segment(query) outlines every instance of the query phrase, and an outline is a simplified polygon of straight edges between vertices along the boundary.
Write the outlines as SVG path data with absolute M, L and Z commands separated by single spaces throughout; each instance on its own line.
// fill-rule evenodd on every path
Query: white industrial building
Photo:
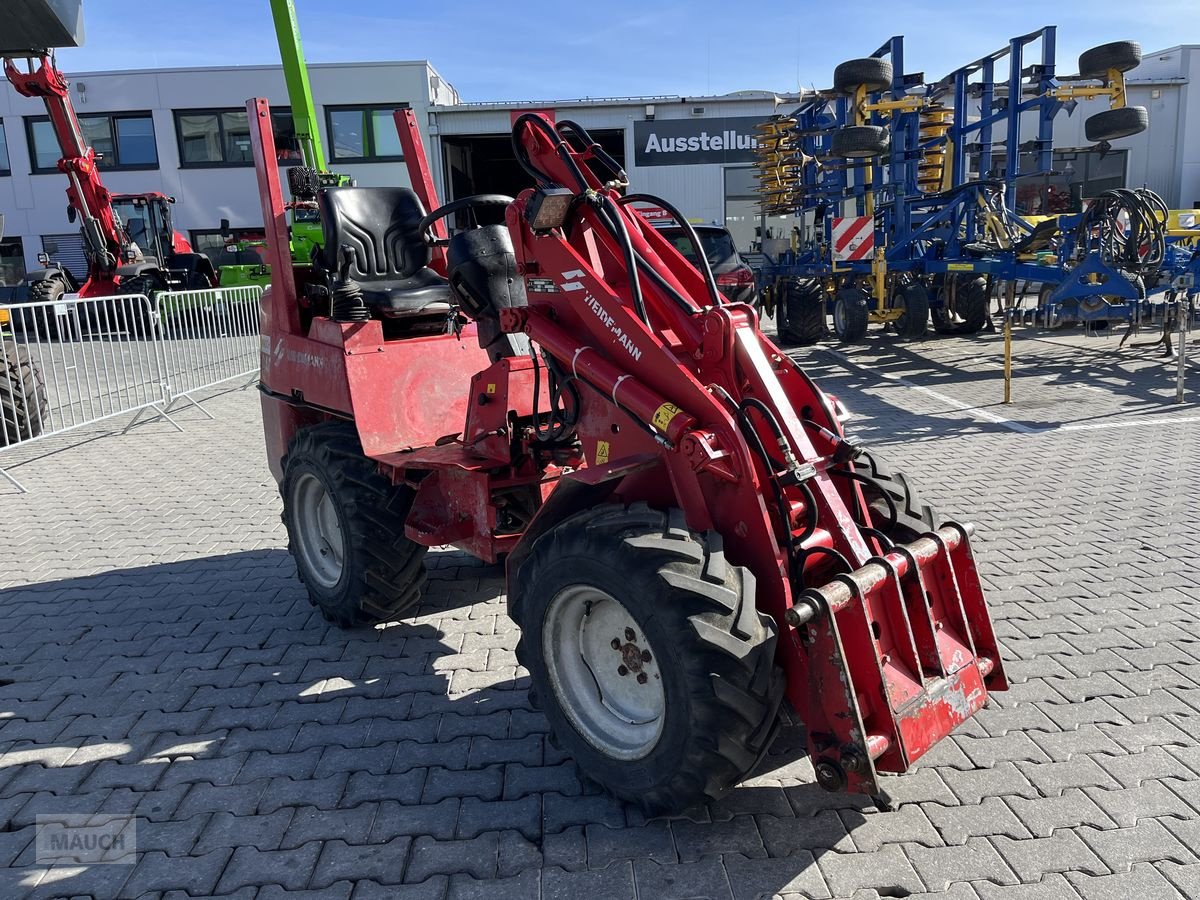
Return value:
M 663 196 L 695 221 L 726 223 L 743 249 L 752 242 L 759 224 L 749 143 L 756 122 L 794 107 L 797 99 L 756 90 L 715 97 L 650 97 L 516 103 L 461 103 L 456 91 L 426 61 L 310 65 L 312 88 L 331 169 L 351 175 L 362 185 L 408 184 L 390 113 L 398 106 L 412 106 L 422 127 L 440 193 L 444 200 L 480 192 L 514 193 L 528 182 L 513 161 L 508 136 L 514 114 L 537 108 L 583 125 L 625 165 L 635 189 Z M 264 95 L 282 111 L 288 109 L 281 67 L 255 66 L 81 73 L 70 76 L 73 100 L 91 141 L 103 155 L 103 178 L 113 193 L 157 190 L 176 197 L 175 224 L 202 251 L 220 246 L 219 223 L 227 218 L 234 229 L 260 230 L 262 222 L 244 114 L 246 98 Z M 1200 92 L 1191 88 L 1200 71 L 1200 45 L 1187 45 L 1145 55 L 1141 66 L 1129 74 L 1129 103 L 1146 106 L 1152 119 L 1149 132 L 1114 143 L 1114 152 L 1072 154 L 1072 148 L 1086 148 L 1082 122 L 1105 101 L 1087 101 L 1055 120 L 1056 174 L 1044 180 L 1066 196 L 1088 196 L 1109 186 L 1150 186 L 1173 207 L 1190 207 L 1200 202 Z M 0 85 L 0 210 L 6 230 L 0 249 L 0 282 L 13 282 L 46 249 L 74 267 L 81 265 L 80 239 L 66 218 L 65 178 L 54 168 L 58 153 L 41 104 Z M 288 117 L 279 116 L 276 130 L 288 128 Z M 287 157 L 287 138 L 278 141 Z

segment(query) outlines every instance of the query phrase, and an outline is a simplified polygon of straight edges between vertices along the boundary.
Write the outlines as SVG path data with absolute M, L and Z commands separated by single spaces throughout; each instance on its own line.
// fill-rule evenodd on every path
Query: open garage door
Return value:
M 496 193 L 515 197 L 521 191 L 532 186 L 529 176 L 521 169 L 513 154 L 510 135 L 455 135 L 442 137 L 445 179 L 450 199 L 459 199 L 473 194 Z M 590 131 L 593 138 L 621 165 L 625 165 L 624 129 L 601 129 Z

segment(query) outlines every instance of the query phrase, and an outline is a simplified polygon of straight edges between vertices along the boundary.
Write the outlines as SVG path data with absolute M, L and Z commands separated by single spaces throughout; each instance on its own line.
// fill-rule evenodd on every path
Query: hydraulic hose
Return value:
M 622 206 L 637 202 L 651 203 L 659 206 L 672 215 L 688 237 L 693 247 L 698 263 L 698 267 L 705 280 L 713 306 L 721 306 L 725 301 L 719 290 L 706 253 L 692 224 L 673 205 L 661 198 L 642 193 L 624 195 L 618 202 Z

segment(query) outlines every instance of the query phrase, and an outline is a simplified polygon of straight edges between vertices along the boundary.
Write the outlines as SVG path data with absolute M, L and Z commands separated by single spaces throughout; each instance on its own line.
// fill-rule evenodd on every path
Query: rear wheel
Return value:
M 852 343 L 862 339 L 868 330 L 869 320 L 869 297 L 864 291 L 858 288 L 847 287 L 838 291 L 835 302 L 833 316 L 834 332 L 842 343 Z
M 904 311 L 894 322 L 897 334 L 906 338 L 919 338 L 925 335 L 930 312 L 930 303 L 928 294 L 924 286 L 918 282 L 911 282 L 900 287 L 893 296 L 893 307 Z
M 47 395 L 42 376 L 27 347 L 6 340 L 0 347 L 0 422 L 3 428 L 3 439 L 0 443 L 1 447 L 32 439 L 42 433 L 49 410 Z
M 344 628 L 395 620 L 418 603 L 425 576 L 423 560 L 427 549 L 405 537 L 404 526 L 414 493 L 406 486 L 394 486 L 364 454 L 352 426 L 337 423 L 314 426 L 298 432 L 289 445 L 281 491 L 284 505 L 283 519 L 298 572 L 312 602 L 327 620 Z
M 755 608 L 754 578 L 746 569 L 726 563 L 719 536 L 692 534 L 677 509 L 665 514 L 640 504 L 627 508 L 607 504 L 570 517 L 539 538 L 514 579 L 512 613 L 523 633 L 516 654 L 531 676 L 531 700 L 545 712 L 556 740 L 571 754 L 584 775 L 620 799 L 639 805 L 648 815 L 676 813 L 719 796 L 745 776 L 764 753 L 775 731 L 785 681 L 774 661 L 777 625 Z
M 947 279 L 943 285 L 941 306 L 931 309 L 931 316 L 936 331 L 943 334 L 970 335 L 978 333 L 987 323 L 989 298 L 986 278 L 974 278 L 969 280 L 959 278 L 955 283 L 955 290 L 952 298 L 949 291 L 951 280 Z
M 1110 70 L 1125 72 L 1132 70 L 1140 64 L 1142 53 L 1140 42 L 1131 41 L 1117 41 L 1098 46 L 1083 52 L 1079 58 L 1080 75 L 1084 78 L 1093 79 L 1106 79 Z
M 820 283 L 812 280 L 790 279 L 786 282 L 781 303 L 787 310 L 784 323 L 780 329 L 780 336 L 784 344 L 795 345 L 810 345 L 818 342 L 826 335 L 825 294 Z

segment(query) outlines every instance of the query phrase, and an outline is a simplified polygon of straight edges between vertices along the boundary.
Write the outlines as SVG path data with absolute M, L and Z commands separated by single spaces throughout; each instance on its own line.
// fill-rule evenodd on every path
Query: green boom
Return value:
M 304 165 L 319 172 L 325 172 L 326 168 L 320 133 L 294 7 L 291 0 L 271 0 L 271 6 L 291 109 L 295 132 L 304 160 Z

